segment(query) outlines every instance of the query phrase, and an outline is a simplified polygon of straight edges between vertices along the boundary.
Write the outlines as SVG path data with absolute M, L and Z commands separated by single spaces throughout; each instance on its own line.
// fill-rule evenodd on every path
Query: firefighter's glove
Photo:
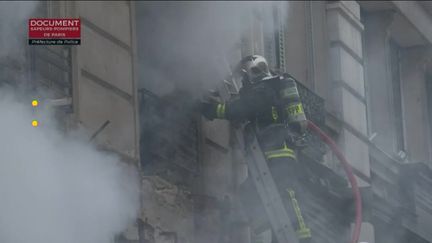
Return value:
M 296 136 L 303 136 L 307 129 L 307 120 L 305 120 L 303 121 L 295 122 L 291 123 L 290 122 L 288 126 L 290 129 L 291 133 L 292 133 Z
M 287 141 L 288 141 L 296 147 L 296 149 L 300 149 L 300 150 L 306 147 L 307 145 L 307 137 L 306 133 L 300 133 L 297 131 L 293 130 L 289 130 L 286 137 Z
M 305 149 L 303 148 L 307 147 L 307 137 L 306 133 L 303 133 L 303 134 L 296 136 L 295 135 L 294 141 L 294 145 L 295 145 L 297 149 Z
M 199 108 L 202 115 L 207 118 L 207 119 L 212 120 L 216 118 L 216 111 L 217 103 L 208 101 L 202 101 Z

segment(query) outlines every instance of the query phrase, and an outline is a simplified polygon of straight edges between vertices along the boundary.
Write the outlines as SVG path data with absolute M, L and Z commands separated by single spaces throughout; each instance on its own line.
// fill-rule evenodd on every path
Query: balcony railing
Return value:
M 317 95 L 316 93 L 309 89 L 301 83 L 297 81 L 297 85 L 301 100 L 302 101 L 307 118 L 313 122 L 319 127 L 324 128 L 325 120 L 325 110 L 324 99 Z M 307 156 L 318 162 L 321 162 L 323 157 L 327 150 L 325 144 L 321 141 L 319 137 L 309 131 L 308 130 L 306 136 L 307 148 L 302 152 Z

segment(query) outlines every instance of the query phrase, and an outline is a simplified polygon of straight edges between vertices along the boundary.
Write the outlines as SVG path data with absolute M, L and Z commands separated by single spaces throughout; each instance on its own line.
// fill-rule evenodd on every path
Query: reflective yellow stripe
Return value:
M 291 149 L 289 149 L 284 143 L 284 147 L 282 149 L 274 150 L 269 151 L 265 152 L 265 155 L 267 159 L 278 158 L 285 157 L 289 157 L 295 159 L 296 159 L 296 157 L 295 152 Z
M 273 105 L 272 107 L 272 118 L 273 122 L 276 122 L 278 119 L 278 114 L 276 109 Z
M 310 238 L 312 237 L 311 232 L 312 231 L 308 228 L 304 228 L 306 229 L 301 229 L 297 231 L 298 237 L 300 239 Z
M 287 113 L 291 116 L 299 115 L 300 114 L 304 114 L 304 110 L 302 105 L 301 103 L 297 103 L 297 104 L 290 105 L 286 107 L 286 109 Z
M 287 189 L 287 191 L 291 199 L 294 210 L 299 224 L 299 228 L 297 231 L 298 237 L 299 239 L 310 238 L 311 236 L 311 231 L 306 225 L 304 221 L 304 219 L 301 213 L 300 207 L 299 207 L 297 199 L 295 198 L 295 194 L 294 190 L 290 189 Z
M 293 154 L 289 153 L 285 153 L 271 154 L 267 154 L 266 152 L 266 157 L 267 159 L 280 158 L 290 157 L 291 158 L 296 159 L 296 156 Z
M 216 114 L 217 118 L 224 118 L 225 116 L 225 104 L 218 104 L 217 107 Z

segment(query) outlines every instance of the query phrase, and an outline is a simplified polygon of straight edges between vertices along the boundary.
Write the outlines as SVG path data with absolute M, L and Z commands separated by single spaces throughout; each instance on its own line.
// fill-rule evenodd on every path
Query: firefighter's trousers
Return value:
M 304 211 L 305 193 L 305 189 L 300 178 L 304 175 L 303 168 L 296 159 L 294 152 L 289 153 L 290 149 L 285 148 L 284 150 L 279 150 L 267 151 L 265 154 L 267 158 L 269 167 L 276 185 L 277 186 L 282 199 L 285 205 L 293 227 L 296 230 L 298 239 L 302 243 L 310 243 L 312 239 L 312 233 L 307 223 L 308 221 Z M 273 151 L 277 151 L 272 154 Z
M 305 195 L 306 189 L 301 181 L 305 174 L 305 168 L 298 162 L 296 153 L 293 148 L 294 147 L 290 142 L 290 132 L 284 125 L 277 124 L 269 126 L 257 133 L 258 141 L 268 163 L 269 168 L 291 221 L 293 227 L 297 232 L 297 237 L 301 243 L 312 243 L 312 234 L 311 230 L 307 224 L 308 220 L 304 212 Z M 252 131 L 252 126 L 247 126 L 246 131 L 245 143 L 248 145 L 254 134 Z

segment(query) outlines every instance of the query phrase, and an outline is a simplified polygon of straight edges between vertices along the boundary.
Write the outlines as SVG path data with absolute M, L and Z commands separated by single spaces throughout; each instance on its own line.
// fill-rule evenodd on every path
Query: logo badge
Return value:
M 80 45 L 81 41 L 81 22 L 79 18 L 34 18 L 28 20 L 28 31 L 29 45 Z

